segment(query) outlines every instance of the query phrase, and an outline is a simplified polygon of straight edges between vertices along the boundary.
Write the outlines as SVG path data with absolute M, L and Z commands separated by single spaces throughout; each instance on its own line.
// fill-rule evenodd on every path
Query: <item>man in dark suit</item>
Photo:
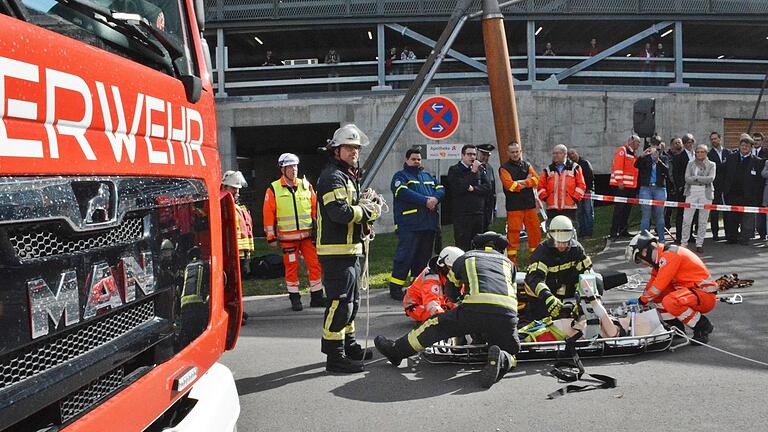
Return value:
M 708 159 L 716 164 L 716 175 L 713 183 L 714 191 L 714 197 L 713 204 L 724 204 L 723 184 L 724 184 L 726 172 L 726 161 L 728 156 L 731 152 L 723 147 L 721 136 L 718 132 L 714 131 L 710 134 L 711 149 L 708 154 Z M 713 210 L 710 214 L 711 229 L 714 241 L 719 241 L 719 226 L 720 212 Z
M 688 133 L 681 138 L 683 149 L 673 157 L 672 175 L 675 188 L 675 200 L 681 203 L 685 201 L 684 193 L 685 185 L 685 173 L 688 162 L 695 157 L 693 148 L 695 143 L 695 139 L 692 134 Z M 677 208 L 676 225 L 675 244 L 680 244 L 682 234 L 683 208 Z M 697 229 L 692 226 L 693 233 Z M 696 215 L 693 220 L 697 220 Z
M 480 170 L 484 170 L 489 183 L 489 194 L 486 199 L 484 214 L 484 225 L 483 232 L 488 231 L 490 225 L 493 221 L 495 217 L 496 207 L 496 178 L 495 169 L 488 163 L 495 146 L 491 144 L 482 144 L 477 146 L 478 155 L 477 160 L 483 164 Z
M 752 145 L 754 141 L 748 134 L 741 134 L 740 139 L 740 146 L 739 151 L 729 155 L 726 164 L 726 175 L 723 187 L 726 204 L 741 206 L 759 206 L 762 197 L 759 193 L 763 184 L 761 173 L 764 164 L 764 160 L 752 154 Z M 746 245 L 753 236 L 755 219 L 754 214 L 750 213 L 727 212 L 726 216 L 725 231 L 727 242 L 731 244 L 739 243 Z
M 451 200 L 455 243 L 460 249 L 467 251 L 471 249 L 471 241 L 474 236 L 483 231 L 485 204 L 490 191 L 490 185 L 485 170 L 481 170 L 482 164 L 477 158 L 477 146 L 467 144 L 462 147 L 462 158 L 457 164 L 450 167 L 447 176 L 447 183 L 448 191 Z
M 768 148 L 763 146 L 764 136 L 761 132 L 756 132 L 751 135 L 754 141 L 752 148 L 752 154 L 762 159 L 768 159 Z M 762 240 L 766 240 L 766 214 L 762 213 L 755 215 L 756 223 L 756 230 L 759 238 Z M 763 185 L 758 195 L 763 196 L 762 190 L 764 186 Z

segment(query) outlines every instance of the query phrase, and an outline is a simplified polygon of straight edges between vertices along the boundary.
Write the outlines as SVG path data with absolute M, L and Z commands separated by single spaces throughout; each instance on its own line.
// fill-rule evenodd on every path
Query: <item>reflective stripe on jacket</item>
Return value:
M 546 202 L 547 209 L 556 209 L 560 210 L 569 209 L 576 209 L 578 201 L 582 199 L 586 187 L 580 166 L 567 159 L 562 172 L 558 172 L 554 164 L 552 164 L 543 170 L 538 188 L 538 194 L 539 198 L 542 202 Z
M 461 303 L 463 307 L 481 312 L 511 315 L 515 316 L 517 312 L 517 294 L 514 264 L 505 256 L 495 251 L 487 249 L 483 251 L 477 250 L 469 251 L 457 259 L 454 263 L 448 278 L 449 282 L 446 287 L 446 294 L 451 285 L 453 290 L 463 286 L 464 296 Z
M 267 241 L 272 241 L 276 238 L 282 241 L 296 241 L 311 237 L 311 231 L 313 227 L 313 222 L 316 217 L 316 196 L 312 187 L 306 179 L 297 180 L 294 188 L 288 187 L 283 176 L 280 179 L 272 182 L 265 194 L 263 210 L 263 223 Z
M 236 204 L 237 235 L 238 239 L 238 249 L 242 258 L 246 253 L 254 250 L 253 225 L 251 215 L 246 206 L 241 204 Z
M 417 231 L 438 230 L 438 214 L 436 210 L 429 210 L 426 206 L 427 197 L 435 197 L 441 202 L 445 196 L 445 191 L 442 185 L 438 184 L 433 176 L 421 169 L 406 166 L 394 175 L 391 184 L 391 190 L 393 194 L 393 207 L 395 228 L 399 230 Z
M 657 248 L 658 260 L 658 269 L 654 268 L 651 273 L 651 277 L 647 284 L 642 297 L 647 301 L 656 301 L 660 299 L 662 293 L 671 287 L 678 289 L 684 288 L 691 289 L 699 289 L 712 293 L 717 292 L 717 286 L 708 269 L 699 256 L 686 248 L 675 245 L 663 246 Z
M 443 293 L 441 280 L 439 275 L 430 271 L 429 266 L 420 273 L 408 288 L 403 300 L 403 305 L 406 315 L 415 320 L 420 322 L 424 321 L 432 316 L 442 313 L 446 310 L 454 308 L 454 304 L 450 302 Z
M 628 188 L 637 188 L 638 174 L 638 170 L 634 164 L 636 156 L 634 151 L 630 146 L 625 144 L 617 149 L 614 155 L 611 174 L 609 182 L 610 186 L 617 186 L 621 184 Z

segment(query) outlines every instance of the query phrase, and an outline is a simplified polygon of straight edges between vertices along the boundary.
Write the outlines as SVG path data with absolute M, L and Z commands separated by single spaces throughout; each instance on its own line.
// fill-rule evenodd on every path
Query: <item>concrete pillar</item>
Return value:
M 683 49 L 683 26 L 681 21 L 676 21 L 674 29 L 674 43 L 675 65 L 675 81 L 669 85 L 672 87 L 688 87 L 689 85 L 683 82 L 683 73 L 684 65 L 683 60 L 684 56 Z
M 532 86 L 536 81 L 536 44 L 535 37 L 536 25 L 535 21 L 527 21 L 527 40 L 528 74 L 528 81 Z
M 224 30 L 220 27 L 217 31 L 216 62 L 217 78 L 217 96 L 226 97 L 227 95 L 225 88 L 225 74 L 224 72 L 226 68 L 225 51 L 225 45 Z
M 391 90 L 391 86 L 386 85 L 385 72 L 385 64 L 388 53 L 386 49 L 385 36 L 385 28 L 384 24 L 377 24 L 377 54 L 378 58 L 377 65 L 377 71 L 378 81 L 377 85 L 370 88 L 373 90 Z
M 221 105 L 217 109 L 217 139 L 222 171 L 224 171 L 237 168 L 236 151 L 236 142 L 233 129 L 234 121 L 233 110 Z

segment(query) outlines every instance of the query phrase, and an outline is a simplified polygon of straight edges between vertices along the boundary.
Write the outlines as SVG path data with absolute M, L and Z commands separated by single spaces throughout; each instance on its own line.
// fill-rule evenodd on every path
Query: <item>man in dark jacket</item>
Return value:
M 470 250 L 472 237 L 483 231 L 485 205 L 490 192 L 489 180 L 482 169 L 482 163 L 476 160 L 477 156 L 477 146 L 467 144 L 462 147 L 462 158 L 460 162 L 450 167 L 447 176 L 447 185 L 451 200 L 455 241 L 456 246 L 464 250 Z
M 729 155 L 726 164 L 726 175 L 723 188 L 726 204 L 741 206 L 759 206 L 762 198 L 759 193 L 763 184 L 761 173 L 765 161 L 751 154 L 752 150 L 753 139 L 747 134 L 741 134 L 739 151 Z M 746 245 L 754 234 L 754 228 L 755 218 L 753 213 L 744 213 L 728 212 L 726 216 L 725 231 L 727 242 L 731 244 L 738 243 Z
M 592 200 L 586 198 L 579 201 L 577 205 L 577 219 L 578 233 L 580 238 L 591 237 L 593 233 L 594 219 L 594 208 Z M 585 183 L 585 193 L 594 193 L 594 175 L 591 163 L 587 160 L 581 157 L 575 149 L 569 148 L 567 151 L 568 158 L 575 163 L 577 163 L 581 168 Z
M 768 148 L 763 146 L 764 136 L 761 132 L 754 132 L 752 136 L 754 143 L 753 142 L 752 154 L 764 160 L 768 158 Z M 755 227 L 759 238 L 762 240 L 766 240 L 766 214 L 760 213 L 755 215 Z M 762 197 L 763 193 L 763 186 L 757 195 Z
M 641 199 L 666 201 L 667 193 L 667 183 L 671 182 L 671 178 L 668 166 L 664 162 L 660 156 L 658 149 L 659 140 L 652 138 L 650 145 L 635 162 L 635 167 L 638 168 L 638 184 L 640 188 L 639 197 Z M 663 243 L 665 235 L 664 207 L 647 205 L 642 205 L 641 230 L 649 230 L 652 210 L 655 218 L 657 235 Z
M 496 175 L 494 169 L 489 163 L 490 158 L 495 146 L 491 144 L 482 144 L 477 147 L 478 154 L 477 158 L 483 165 L 480 170 L 485 170 L 485 173 L 488 179 L 490 191 L 486 201 L 484 212 L 484 226 L 482 231 L 484 232 L 488 231 L 488 227 L 494 220 L 496 209 Z
M 422 156 L 419 148 L 413 148 L 406 151 L 406 159 L 402 170 L 394 174 L 391 184 L 391 188 L 394 198 L 393 202 L 394 220 L 398 243 L 393 262 L 390 280 L 390 297 L 401 302 L 404 296 L 403 288 L 409 275 L 416 278 L 426 266 L 431 256 L 436 233 L 439 229 L 437 207 L 444 197 L 445 193 L 442 185 L 437 184 L 436 180 L 421 167 Z
M 726 175 L 726 165 L 727 157 L 731 152 L 722 146 L 721 134 L 713 130 L 710 135 L 711 148 L 708 154 L 708 159 L 716 164 L 716 175 L 713 183 L 714 195 L 713 204 L 724 204 L 723 188 Z M 720 216 L 720 212 L 712 210 L 710 216 L 711 229 L 714 241 L 719 241 Z
M 695 139 L 692 134 L 688 133 L 683 136 L 682 140 L 683 149 L 673 158 L 672 175 L 674 182 L 676 194 L 675 201 L 681 202 L 685 201 L 684 191 L 685 187 L 685 172 L 689 161 L 695 158 L 693 147 L 695 143 Z M 677 208 L 675 243 L 679 245 L 682 237 L 683 208 Z M 696 231 L 695 225 L 691 227 L 694 232 Z M 693 220 L 698 220 L 695 216 Z

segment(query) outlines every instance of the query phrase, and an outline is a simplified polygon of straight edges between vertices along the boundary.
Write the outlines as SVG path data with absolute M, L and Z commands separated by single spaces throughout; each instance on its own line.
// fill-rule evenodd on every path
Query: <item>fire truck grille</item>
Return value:
M 5 359 L 0 365 L 0 390 L 28 379 L 57 366 L 65 363 L 96 348 L 104 345 L 131 331 L 140 325 L 156 317 L 154 301 L 150 301 L 114 314 L 105 319 L 41 345 L 32 347 L 13 354 L 10 358 Z
M 123 384 L 124 372 L 123 368 L 118 368 L 87 385 L 76 392 L 71 394 L 61 401 L 60 410 L 62 422 L 66 422 L 76 417 L 93 406 L 101 400 L 120 388 Z
M 120 225 L 108 231 L 90 236 L 80 237 L 76 239 L 67 239 L 53 231 L 49 230 L 28 231 L 12 234 L 9 239 L 16 255 L 22 262 L 35 259 L 82 251 L 127 244 L 134 242 L 142 238 L 144 227 L 142 217 L 125 218 Z

